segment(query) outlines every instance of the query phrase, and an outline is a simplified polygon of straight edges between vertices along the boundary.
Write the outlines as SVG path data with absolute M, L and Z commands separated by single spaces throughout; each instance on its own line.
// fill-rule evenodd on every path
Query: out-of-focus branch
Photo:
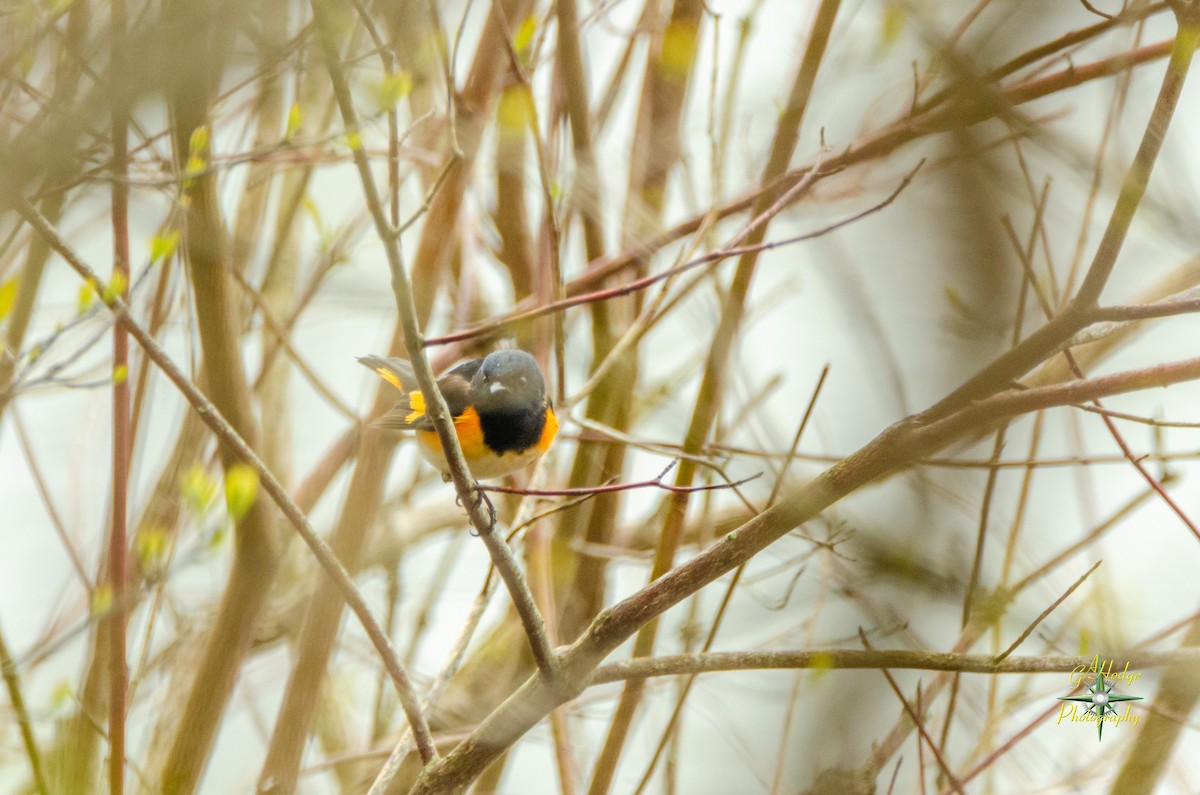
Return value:
M 676 473 L 675 485 L 683 490 L 692 485 L 697 469 L 693 456 L 699 452 L 707 439 L 721 402 L 721 385 L 727 381 L 729 356 L 738 337 L 745 311 L 745 304 L 757 266 L 759 251 L 750 251 L 740 257 L 713 336 L 683 444 L 684 457 Z M 800 138 L 800 131 L 840 6 L 840 0 L 822 0 L 816 10 L 805 50 L 795 74 L 786 105 L 777 125 L 768 158 L 760 178 L 761 186 L 771 184 L 785 173 Z M 642 696 L 642 683 L 628 682 L 622 692 L 594 773 L 588 795 L 602 795 L 609 791 L 631 725 Z M 680 543 L 690 496 L 686 490 L 670 494 L 666 506 L 666 514 L 649 577 L 651 581 L 661 577 L 671 569 Z M 639 628 L 633 651 L 634 657 L 651 655 L 656 641 L 657 622 L 652 618 Z M 775 205 L 784 205 L 783 199 L 769 199 L 764 195 L 753 205 L 752 218 L 772 218 Z M 752 227 L 738 243 L 753 247 L 763 242 L 768 227 L 765 221 Z M 820 170 L 815 165 L 806 178 L 793 185 L 785 195 L 802 192 Z
M 632 659 L 599 666 L 590 681 L 593 686 L 627 679 L 754 670 L 811 669 L 823 670 L 898 669 L 947 671 L 965 673 L 1000 674 L 1063 673 L 1092 665 L 1096 656 L 1010 656 L 998 661 L 994 655 L 912 650 L 888 650 L 831 649 L 771 651 L 724 652 Z M 1103 659 L 1119 660 L 1139 670 L 1200 663 L 1200 650 L 1189 649 L 1172 652 L 1116 651 L 1099 655 Z
M 2 631 L 0 631 L 0 675 L 3 679 L 11 707 L 15 715 L 32 774 L 34 788 L 39 795 L 51 795 L 43 769 L 43 765 L 29 712 L 27 708 L 16 663 L 10 653 Z
M 886 198 L 848 218 L 814 231 L 780 240 L 741 245 L 741 241 L 767 223 L 786 207 L 789 201 L 804 193 L 812 183 L 827 175 L 817 170 L 819 162 L 810 173 L 808 181 L 800 181 L 772 207 L 765 211 L 749 225 L 740 231 L 729 244 L 716 251 L 692 259 L 661 272 L 613 287 L 577 295 L 507 316 L 455 333 L 425 339 L 425 346 L 432 346 L 464 341 L 481 336 L 491 336 L 513 325 L 578 306 L 607 300 L 632 294 L 704 265 L 715 265 L 732 258 L 756 254 L 822 237 L 890 206 L 911 182 L 925 162 L 921 160 Z
M 131 443 L 128 333 L 120 323 L 113 327 L 112 412 L 112 501 L 107 566 L 113 606 L 106 620 L 110 650 L 108 735 L 109 747 L 109 793 L 123 795 L 125 779 L 126 722 L 129 693 L 129 674 L 127 656 L 128 609 L 126 603 L 128 576 L 128 508 Z M 127 301 L 129 280 L 129 220 L 128 151 L 129 99 L 126 93 L 129 57 L 127 49 L 126 12 L 124 0 L 113 0 L 110 37 L 112 97 L 111 122 L 114 179 L 111 188 L 111 220 L 113 236 L 112 282 L 122 284 L 121 297 Z
M 594 668 L 641 626 L 753 556 L 852 491 L 918 462 L 921 458 L 975 432 L 982 425 L 1032 411 L 1149 387 L 1200 379 L 1200 358 L 1171 365 L 996 396 L 931 426 L 922 426 L 911 418 L 891 426 L 869 444 L 804 485 L 790 491 L 780 503 L 753 518 L 709 548 L 598 616 L 586 634 L 560 656 L 561 672 L 557 688 L 532 678 L 488 719 L 459 748 L 426 770 L 413 793 L 441 792 L 468 781 L 553 708 L 578 695 Z
M 1017 105 L 1069 89 L 1086 82 L 1115 75 L 1168 56 L 1173 50 L 1173 40 L 1167 40 L 1090 64 L 1078 65 L 1046 77 L 1028 81 L 1000 90 L 994 103 L 970 108 L 968 112 L 958 107 L 953 114 L 946 109 L 935 108 L 917 118 L 905 117 L 884 128 L 866 140 L 823 161 L 824 170 L 833 173 L 854 165 L 879 159 L 905 144 L 926 136 L 981 122 L 993 116 L 997 107 Z M 809 174 L 813 168 L 811 162 L 792 169 L 786 175 L 766 186 L 680 222 L 670 228 L 637 241 L 625 251 L 590 263 L 587 272 L 567 283 L 564 288 L 569 300 L 594 289 L 610 277 L 635 267 L 646 255 L 699 230 L 706 220 L 727 218 L 750 209 L 766 195 L 776 200 Z M 530 299 L 517 303 L 512 312 L 482 326 L 427 340 L 428 344 L 441 344 L 477 336 L 493 336 L 511 323 L 537 316 L 543 310 Z
M 1040 363 L 1090 322 L 1100 294 L 1111 272 L 1148 181 L 1174 111 L 1200 35 L 1200 29 L 1181 25 L 1173 45 L 1172 54 L 1161 88 L 1137 154 L 1128 170 L 1107 228 L 1077 295 L 1062 312 L 1020 343 L 996 359 L 948 396 L 920 415 L 921 422 L 930 422 L 944 417 L 972 401 L 996 393 Z
M 216 5 L 208 2 L 189 4 L 174 0 L 165 9 L 181 24 L 193 25 L 192 34 L 180 40 L 177 62 L 165 89 L 172 118 L 171 138 L 182 192 L 186 196 L 182 247 L 186 254 L 208 393 L 214 406 L 239 437 L 257 445 L 258 433 L 239 345 L 241 327 L 229 273 L 231 265 L 215 172 L 201 170 L 212 158 L 212 137 L 208 126 L 212 93 L 232 40 L 236 22 L 224 18 L 219 25 Z M 235 523 L 233 561 L 218 610 L 195 669 L 182 712 L 167 717 L 172 738 L 158 784 L 165 793 L 185 795 L 195 790 L 212 750 L 224 712 L 251 642 L 255 620 L 264 603 L 280 559 L 281 540 L 269 502 L 257 499 Z M 244 459 L 226 443 L 217 447 L 225 473 Z
M 745 562 L 779 538 L 846 495 L 996 421 L 1027 412 L 1131 390 L 1200 378 L 1200 359 L 1067 384 L 994 394 L 1051 354 L 1077 330 L 1075 324 L 1087 325 L 1087 311 L 1093 308 L 1097 291 L 1090 303 L 1076 304 L 932 408 L 891 426 L 865 447 L 838 463 L 685 564 L 668 572 L 640 591 L 598 616 L 584 636 L 560 657 L 564 675 L 557 690 L 532 679 L 477 729 L 470 739 L 422 775 L 413 793 L 435 792 L 467 781 L 553 708 L 578 694 L 576 676 L 584 676 L 632 633 L 720 575 Z M 1174 107 L 1196 43 L 1196 29 L 1181 25 L 1170 66 L 1152 116 L 1152 123 L 1141 151 L 1155 155 Z M 1136 207 L 1155 158 L 1138 157 L 1141 171 L 1128 175 L 1118 208 Z M 1114 250 L 1099 253 L 1084 283 L 1102 287 L 1108 272 L 1106 258 L 1117 254 Z M 1119 247 L 1124 232 L 1109 237 L 1109 245 Z
M 350 576 L 301 510 L 295 505 L 282 486 L 254 451 L 196 386 L 186 376 L 148 333 L 129 315 L 129 307 L 117 296 L 106 302 L 118 322 L 122 323 L 151 359 L 175 386 L 218 439 L 239 459 L 256 470 L 260 476 L 262 488 L 277 505 L 312 551 L 325 573 L 338 584 L 341 596 L 355 614 L 380 657 L 394 684 L 418 742 L 418 747 L 434 748 L 428 727 L 419 709 L 412 684 L 391 645 Z M 85 281 L 100 283 L 96 274 L 70 247 L 27 201 L 17 207 L 22 216 Z

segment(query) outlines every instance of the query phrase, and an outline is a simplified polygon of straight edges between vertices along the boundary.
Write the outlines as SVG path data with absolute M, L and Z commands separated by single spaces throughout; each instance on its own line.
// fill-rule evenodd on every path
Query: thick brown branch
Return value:
M 998 661 L 994 655 L 910 650 L 887 650 L 830 649 L 750 652 L 718 652 L 631 659 L 599 666 L 590 680 L 592 686 L 631 679 L 752 670 L 784 670 L 805 669 L 822 670 L 893 669 L 929 670 L 987 674 L 1067 673 L 1091 665 L 1095 656 L 1009 656 Z M 1147 669 L 1200 663 L 1200 649 L 1187 649 L 1171 652 L 1120 651 L 1102 654 L 1101 658 L 1128 662 L 1131 669 Z

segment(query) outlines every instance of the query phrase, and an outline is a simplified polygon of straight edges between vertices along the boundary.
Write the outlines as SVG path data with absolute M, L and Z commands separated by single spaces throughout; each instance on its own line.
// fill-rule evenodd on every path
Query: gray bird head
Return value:
M 472 401 L 478 410 L 483 412 L 494 411 L 507 412 L 531 410 L 541 405 L 544 398 L 544 379 L 534 357 L 521 350 L 504 350 L 491 353 L 484 360 L 471 382 Z

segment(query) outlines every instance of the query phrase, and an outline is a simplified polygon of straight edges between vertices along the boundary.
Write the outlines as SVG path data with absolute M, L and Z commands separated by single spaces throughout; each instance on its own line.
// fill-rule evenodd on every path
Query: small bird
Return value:
M 545 393 L 543 376 L 534 357 L 521 350 L 502 350 L 459 365 L 440 378 L 437 383 L 453 417 L 455 432 L 472 475 L 479 480 L 498 478 L 528 466 L 549 448 L 558 431 L 558 422 L 550 400 Z M 421 455 L 443 473 L 443 479 L 449 480 L 447 463 L 431 419 L 426 413 L 426 399 L 419 389 L 411 363 L 400 359 L 365 356 L 358 360 L 376 372 L 404 394 L 394 408 L 374 422 L 375 426 L 386 429 L 414 429 Z

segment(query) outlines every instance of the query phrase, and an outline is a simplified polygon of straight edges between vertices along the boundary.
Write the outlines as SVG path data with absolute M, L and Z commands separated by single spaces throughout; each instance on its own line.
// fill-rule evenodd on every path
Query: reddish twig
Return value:
M 736 488 L 762 476 L 761 472 L 736 481 L 700 486 L 677 486 L 663 482 L 664 477 L 679 463 L 675 459 L 654 478 L 630 483 L 617 483 L 600 486 L 559 489 L 530 489 L 518 487 L 498 486 L 477 486 L 479 491 L 542 497 L 567 497 L 590 496 L 607 493 L 645 488 L 656 488 L 678 493 L 685 493 Z
M 1196 539 L 1200 541 L 1200 530 L 1176 501 L 1172 498 L 1163 485 L 1146 467 L 1140 458 L 1134 454 L 1117 427 L 1113 418 L 1104 413 L 1100 413 L 1101 419 L 1124 456 L 1147 483 L 1171 510 L 1183 523 Z M 1077 376 L 1083 377 L 1083 373 L 1070 352 L 1066 351 L 1067 360 Z M 1103 410 L 1103 406 L 1097 398 L 1093 403 L 1095 407 Z
M 755 227 L 755 223 L 735 237 L 735 244 L 691 260 L 675 267 L 619 286 L 578 295 L 491 321 L 466 330 L 438 337 L 427 337 L 423 343 L 427 346 L 443 345 L 495 333 L 512 325 L 525 322 L 578 306 L 608 300 L 638 292 L 678 275 L 704 265 L 714 265 L 731 258 L 767 251 L 821 237 L 882 210 L 892 204 L 911 182 L 926 162 L 923 158 L 885 199 L 854 215 L 818 230 L 785 239 L 744 246 L 735 245 L 737 240 L 745 237 L 746 232 Z M 772 208 L 776 214 L 783 209 L 792 197 L 790 192 Z M 814 178 L 829 175 L 815 171 L 810 172 Z
M 899 686 L 887 668 L 880 668 L 880 671 L 886 679 L 890 687 L 900 701 L 903 708 L 934 755 L 943 773 L 951 783 L 953 789 L 961 794 L 965 795 L 962 785 L 954 775 L 950 768 L 941 751 L 927 731 L 919 714 L 916 713 L 908 702 Z M 869 650 L 873 650 L 864 630 L 860 626 L 859 633 L 863 645 Z
M 822 370 L 801 420 L 793 437 L 789 453 L 786 457 L 767 501 L 768 506 L 775 504 L 788 469 L 811 418 L 831 366 L 826 364 Z M 695 676 L 691 676 L 682 686 L 674 708 L 657 746 L 639 784 L 638 793 L 644 791 L 666 747 L 667 742 L 676 730 L 683 713 L 684 705 L 695 682 Z M 701 649 L 701 653 L 708 653 L 714 644 L 735 592 L 745 571 L 745 563 L 736 569 L 727 586 Z M 796 572 L 798 578 L 803 569 Z M 751 508 L 752 514 L 759 512 Z
M 1026 737 L 1038 726 L 1053 715 L 1060 708 L 1057 704 L 1048 708 L 1028 723 L 977 765 L 963 776 L 961 783 L 966 784 L 986 770 L 996 761 L 1011 751 L 1014 746 Z

